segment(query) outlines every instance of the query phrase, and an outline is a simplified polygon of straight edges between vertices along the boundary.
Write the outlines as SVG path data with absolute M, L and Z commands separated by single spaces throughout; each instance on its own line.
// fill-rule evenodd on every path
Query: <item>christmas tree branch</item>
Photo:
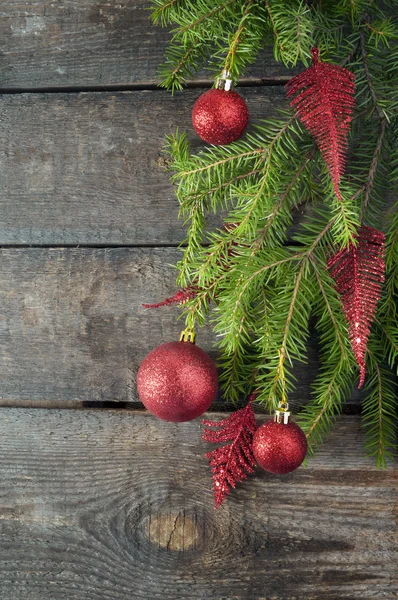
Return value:
M 260 174 L 263 170 L 263 168 L 257 168 L 240 174 L 232 177 L 228 180 L 221 183 L 209 189 L 205 189 L 199 193 L 190 194 L 190 199 L 201 199 L 207 196 L 212 196 L 217 193 L 224 189 L 229 187 L 233 184 L 243 179 L 246 179 L 255 175 Z
M 397 362 L 398 356 L 398 332 L 395 323 L 394 323 L 389 330 L 389 325 L 386 324 L 377 319 L 376 322 L 381 333 L 384 344 L 386 351 L 386 356 L 389 365 L 395 374 L 398 374 Z
M 309 74 L 296 89 L 300 98 L 315 110 L 314 130 L 306 130 L 291 111 L 281 111 L 282 116 L 261 121 L 256 130 L 229 146 L 210 147 L 192 156 L 185 136 L 169 137 L 172 176 L 180 206 L 180 216 L 188 226 L 185 252 L 178 264 L 180 283 L 187 289 L 195 288 L 195 296 L 184 302 L 183 311 L 188 325 L 211 323 L 220 349 L 221 383 L 224 392 L 233 402 L 246 395 L 252 386 L 258 393 L 257 402 L 271 408 L 294 387 L 293 364 L 306 360 L 309 320 L 314 315 L 320 350 L 320 369 L 313 384 L 312 398 L 299 417 L 313 450 L 329 431 L 350 392 L 357 367 L 346 318 L 339 293 L 327 267 L 327 259 L 342 249 L 344 256 L 359 246 L 358 236 L 363 223 L 380 230 L 388 191 L 395 193 L 398 179 L 397 133 L 398 129 L 398 29 L 394 15 L 390 20 L 388 1 L 382 4 L 363 0 L 316 1 L 240 0 L 223 3 L 219 0 L 155 0 L 154 21 L 174 23 L 173 39 L 163 73 L 166 87 L 176 88 L 205 61 L 212 70 L 230 69 L 235 79 L 266 44 L 273 43 L 275 58 L 290 66 L 300 60 L 307 64 L 313 44 L 320 48 L 317 66 L 317 98 L 303 85 L 311 80 Z M 398 291 L 398 212 L 395 206 L 387 221 L 386 281 L 376 323 L 370 334 L 368 393 L 364 408 L 367 445 L 379 465 L 385 464 L 394 426 L 391 415 L 397 413 L 392 374 L 382 362 L 385 357 L 395 374 L 398 360 L 397 308 L 395 296 Z M 304 202 L 311 202 L 311 210 L 293 235 L 296 247 L 288 246 L 288 233 L 294 210 Z M 361 251 L 365 252 L 362 284 L 370 272 L 382 278 L 383 257 L 374 263 L 374 254 L 362 244 Z M 210 232 L 206 222 L 207 214 L 223 212 L 224 227 Z M 337 68 L 342 65 L 355 74 L 357 110 L 352 119 L 353 78 Z M 337 78 L 329 80 L 330 94 L 323 89 L 321 71 L 325 78 L 333 72 Z M 351 126 L 350 152 L 344 151 L 348 122 Z M 328 113 L 331 119 L 325 123 L 319 115 Z M 334 147 L 328 141 L 332 132 Z M 324 63 L 337 69 L 318 66 Z
M 386 273 L 387 271 L 386 283 L 385 288 L 386 292 L 382 302 L 381 313 L 384 313 L 394 321 L 395 321 L 397 311 L 396 300 L 396 296 L 398 289 L 398 213 L 397 211 L 396 218 L 392 220 L 392 225 L 387 234 Z
M 368 57 L 366 48 L 365 33 L 363 26 L 360 31 L 360 38 L 361 50 L 363 62 L 363 66 L 369 90 L 374 108 L 377 112 L 380 118 L 380 119 L 384 119 L 385 115 L 382 109 L 379 104 L 374 88 L 368 62 Z
M 222 389 L 224 397 L 233 403 L 236 403 L 247 397 L 252 392 L 259 368 L 263 361 L 262 357 L 253 351 L 253 339 L 255 326 L 259 324 L 260 318 L 265 316 L 265 321 L 267 321 L 266 312 L 267 308 L 265 295 L 263 291 L 261 294 L 262 298 L 255 309 L 256 313 L 255 318 L 252 313 L 247 324 L 247 314 L 242 315 L 240 334 L 246 329 L 244 336 L 246 340 L 250 338 L 248 342 L 243 343 L 243 340 L 239 340 L 239 342 L 233 350 L 228 352 L 223 352 L 222 358 L 217 362 L 221 369 L 220 377 L 219 381 Z M 220 347 L 224 348 L 223 341 L 223 337 L 220 341 Z
M 184 303 L 184 312 L 186 319 L 186 326 L 194 329 L 197 324 L 201 327 L 204 325 L 206 317 L 209 311 L 209 304 L 214 298 L 217 292 L 217 287 L 220 283 L 220 279 L 216 279 L 207 289 L 199 289 L 193 299 L 191 299 Z
M 242 280 L 242 276 L 234 288 L 241 291 L 236 296 L 235 306 L 229 319 L 227 320 L 230 328 L 232 323 L 236 322 L 236 315 L 241 303 L 243 295 L 245 294 L 247 286 L 249 286 L 253 278 L 257 277 L 267 269 L 277 266 L 274 264 L 268 265 L 260 270 L 253 273 L 250 278 L 247 278 L 245 284 L 240 288 L 240 284 Z M 300 271 L 296 284 L 295 292 L 293 294 L 292 302 L 285 326 L 285 337 L 282 343 L 282 353 L 281 351 L 282 361 L 286 356 L 286 341 L 288 334 L 289 327 L 295 304 L 296 295 L 300 282 L 302 273 L 304 269 L 304 262 L 303 267 Z M 307 252 L 309 257 L 310 256 L 319 242 L 332 225 L 333 221 L 329 222 L 313 241 Z M 246 317 L 242 315 L 241 320 L 237 325 L 237 331 L 234 331 L 232 335 L 230 330 L 228 337 L 238 341 L 242 333 L 242 323 Z M 246 261 L 245 266 L 247 267 L 249 263 L 253 260 L 254 254 L 258 246 L 258 242 L 253 249 L 250 249 L 250 253 L 248 261 Z M 314 150 L 312 149 L 310 153 L 306 156 L 305 161 L 306 162 L 312 158 Z M 297 254 L 297 258 L 303 259 L 301 258 L 308 256 L 301 254 Z M 231 230 L 233 233 L 237 230 L 235 228 Z M 236 346 L 233 352 L 235 352 L 238 346 Z M 300 173 L 303 167 L 301 166 Z
M 370 166 L 368 175 L 367 180 L 364 187 L 364 196 L 361 207 L 360 221 L 362 222 L 365 213 L 369 202 L 371 193 L 374 183 L 376 172 L 379 165 L 379 161 L 384 139 L 386 133 L 387 119 L 383 116 L 380 121 L 380 130 L 377 142 L 375 147 L 374 152 Z
M 286 199 L 299 179 L 308 164 L 312 159 L 315 153 L 315 147 L 306 156 L 304 160 L 288 184 L 285 190 L 280 195 L 277 204 L 273 207 L 272 211 L 266 218 L 266 224 L 253 245 L 249 260 L 251 260 L 255 254 L 260 248 L 269 233 L 272 226 L 281 209 L 282 209 Z M 201 281 L 201 276 L 209 267 L 214 260 L 218 260 L 221 254 L 226 252 L 236 238 L 236 232 L 232 232 L 234 237 L 229 236 L 221 238 L 217 241 L 212 250 L 203 261 L 198 272 L 198 280 Z M 270 242 L 269 237 L 267 242 Z
M 264 0 L 272 26 L 275 37 L 274 52 L 275 59 L 282 62 L 287 66 L 298 64 L 298 60 L 302 60 L 304 64 L 308 64 L 312 42 L 312 37 L 314 30 L 314 24 L 309 7 L 304 2 L 294 0 L 288 4 L 282 3 L 278 0 Z
M 387 459 L 392 459 L 396 454 L 396 423 L 397 415 L 395 397 L 396 399 L 396 384 L 393 380 L 390 372 L 383 367 L 379 357 L 383 355 L 382 349 L 377 345 L 373 345 L 373 349 L 368 351 L 369 376 L 366 387 L 368 394 L 363 403 L 362 419 L 365 431 L 365 443 L 368 454 L 375 457 L 377 466 L 384 469 L 387 465 Z M 376 349 L 377 355 L 372 351 Z
M 330 320 L 333 326 L 340 350 L 342 360 L 347 360 L 347 345 L 344 341 L 343 332 L 341 331 L 341 327 L 338 323 L 333 310 L 327 293 L 317 268 L 314 269 L 315 276 L 327 311 L 330 317 Z
M 336 372 L 334 372 L 327 386 L 321 402 L 317 403 L 318 413 L 314 415 L 314 407 L 311 405 L 311 422 L 308 426 L 304 419 L 304 414 L 299 420 L 300 426 L 306 434 L 307 440 L 310 445 L 310 450 L 313 450 L 313 439 L 318 436 L 318 429 L 324 430 L 324 421 L 330 417 L 335 418 L 336 412 L 340 403 L 338 397 L 335 397 L 335 389 L 338 375 L 340 375 L 341 365 L 338 365 Z M 306 416 L 308 416 L 308 408 Z
M 282 342 L 279 353 L 280 353 L 280 358 L 278 367 L 278 371 L 281 372 L 284 360 L 288 357 L 287 348 L 287 344 L 290 326 L 292 320 L 300 284 L 303 276 L 306 265 L 305 261 L 302 261 L 298 272 L 295 284 L 292 295 L 288 313 L 283 332 L 283 337 Z
M 177 7 L 177 6 L 181 8 L 182 4 L 183 4 L 181 0 L 151 0 L 155 7 L 151 14 L 151 19 L 154 24 L 156 24 L 159 22 L 164 26 L 170 23 L 173 13 Z
M 354 203 L 359 192 L 355 192 L 349 199 L 338 200 L 333 194 L 330 201 L 333 217 L 333 235 L 335 246 L 342 248 L 347 246 L 350 244 L 355 243 L 355 237 L 359 224 L 359 217 L 358 212 Z
M 308 163 L 311 161 L 315 153 L 315 147 L 306 156 L 304 160 L 284 191 L 279 197 L 279 201 L 272 210 L 271 214 L 266 217 L 266 224 L 261 233 L 253 244 L 249 259 L 250 260 L 254 257 L 255 253 L 260 249 L 263 242 L 266 238 L 273 223 L 283 206 L 285 201 L 292 189 L 299 179 Z M 229 251 L 232 245 L 236 243 L 236 231 L 229 235 L 219 237 L 215 243 L 211 246 L 211 250 L 207 252 L 197 272 L 197 280 L 200 285 L 206 284 L 203 279 L 205 273 L 215 262 L 219 261 L 221 256 Z
M 243 313 L 240 321 L 238 342 L 232 351 L 225 349 L 221 358 L 218 362 L 221 372 L 219 381 L 225 398 L 232 403 L 236 403 L 247 397 L 252 390 L 259 363 L 259 356 L 253 351 L 252 342 L 253 314 L 249 315 Z M 220 341 L 220 348 L 224 349 L 223 338 Z M 260 316 L 257 310 L 257 318 Z M 262 301 L 261 306 L 265 306 Z
M 299 180 L 305 169 L 314 156 L 316 150 L 315 145 L 308 153 L 288 184 L 285 190 L 279 195 L 279 199 L 272 211 L 266 218 L 266 223 L 260 235 L 257 239 L 254 245 L 251 257 L 253 256 L 257 249 L 261 247 L 262 243 L 266 240 L 276 219 L 283 207 L 287 198 L 295 185 Z M 306 202 L 305 198 L 302 203 Z
M 193 75 L 193 71 L 192 66 L 197 58 L 198 45 L 192 45 L 187 47 L 169 48 L 166 58 L 166 63 L 159 69 L 159 73 L 162 77 L 162 88 L 171 89 L 172 93 L 176 90 L 182 90 L 183 84 L 185 82 L 186 78 Z M 169 63 L 174 63 L 172 71 L 169 73 Z
M 341 411 L 342 404 L 348 397 L 352 387 L 354 360 L 347 334 L 347 325 L 341 308 L 340 299 L 337 294 L 334 283 L 328 271 L 326 264 L 325 250 L 313 257 L 312 262 L 313 271 L 317 284 L 317 294 L 313 299 L 313 313 L 316 318 L 316 328 L 320 334 L 319 343 L 321 348 L 320 357 L 321 361 L 320 370 L 312 386 L 313 399 L 304 408 L 303 412 L 299 416 L 299 423 L 307 435 L 310 451 L 314 450 L 323 440 L 334 424 L 336 415 Z
M 221 12 L 225 11 L 230 5 L 236 4 L 236 0 L 227 0 L 227 2 L 220 0 L 213 0 L 212 4 L 216 3 L 215 8 L 208 10 L 208 6 L 204 3 L 204 10 L 202 14 L 197 18 L 193 21 L 189 20 L 187 24 L 176 32 L 175 37 L 177 34 L 179 38 L 184 33 L 195 31 L 194 30 L 205 21 L 209 21 Z
M 238 400 L 243 391 L 246 382 L 242 380 L 240 367 L 245 363 L 245 353 L 241 344 L 236 346 L 231 355 L 226 357 L 222 365 L 222 376 L 221 380 L 225 396 L 233 401 Z M 246 315 L 243 313 L 238 330 L 238 338 L 240 339 L 243 331 L 244 323 L 246 319 Z
M 279 358 L 276 370 L 268 396 L 268 405 L 273 408 L 276 408 L 280 400 L 286 400 L 285 395 L 285 379 L 284 362 L 286 358 L 290 359 L 288 355 L 287 348 L 288 340 L 290 331 L 289 331 L 293 316 L 302 277 L 306 266 L 304 260 L 300 266 L 294 287 L 288 312 L 283 331 L 283 337 L 279 352 L 278 350 Z M 279 398 L 276 393 L 279 386 L 280 388 L 281 397 Z
M 317 447 L 321 444 L 329 433 L 335 422 L 337 416 L 341 411 L 343 403 L 349 396 L 352 388 L 352 380 L 353 374 L 351 365 L 346 360 L 339 358 L 332 360 L 329 358 L 323 362 L 320 372 L 314 382 L 312 388 L 314 399 L 304 407 L 303 411 L 298 416 L 298 423 L 306 434 L 307 440 L 309 447 L 309 452 L 313 453 Z
M 198 163 L 202 165 L 200 166 L 194 167 L 188 170 L 178 173 L 178 178 L 186 178 L 190 176 L 194 176 L 200 173 L 237 161 L 266 153 L 266 148 L 261 146 L 233 155 L 230 154 L 224 158 L 221 158 L 207 164 L 202 164 L 207 156 L 215 155 L 218 149 L 207 149 L 207 152 L 202 152 L 202 154 L 193 157 L 193 164 Z
M 247 28 L 247 22 L 250 11 L 254 3 L 254 0 L 249 0 L 245 8 L 237 29 L 233 36 L 231 41 L 229 50 L 225 60 L 224 69 L 235 74 L 235 61 L 237 50 L 238 44 L 241 44 L 241 39 L 244 33 Z
M 299 260 L 303 257 L 299 253 L 282 259 L 270 264 L 266 264 L 258 270 L 253 273 L 250 277 L 246 279 L 236 299 L 235 306 L 232 315 L 232 320 L 233 320 L 241 303 L 242 297 L 245 292 L 247 288 L 255 278 L 267 271 L 285 263 L 295 260 Z
M 265 0 L 265 4 L 272 24 L 275 36 L 275 45 L 278 45 L 280 49 L 281 54 L 283 54 L 284 50 L 282 42 L 281 42 L 277 27 L 276 26 L 275 20 L 272 13 L 270 2 L 270 0 Z
M 388 212 L 386 220 L 388 224 L 387 230 L 386 241 L 387 250 L 386 253 L 386 276 L 385 293 L 380 310 L 380 314 L 385 314 L 393 326 L 396 326 L 397 306 L 396 298 L 398 291 L 398 216 L 397 203 L 395 203 L 393 209 Z M 398 182 L 398 133 L 393 129 L 392 134 L 391 146 L 389 154 L 390 160 L 389 182 L 393 193 L 396 191 Z
M 317 246 L 325 236 L 330 229 L 331 229 L 336 219 L 336 217 L 332 218 L 331 218 L 314 240 L 311 245 L 309 249 L 305 252 L 303 256 L 307 256 L 306 257 L 311 259 L 314 251 Z
M 264 213 L 264 203 L 273 201 L 267 190 L 277 176 L 277 165 L 273 166 L 272 177 L 270 182 L 270 158 L 276 154 L 272 152 L 278 146 L 277 155 L 283 156 L 284 150 L 279 141 L 290 131 L 293 119 L 290 115 L 288 121 L 276 122 L 274 133 L 263 147 L 257 147 L 256 152 L 261 153 L 260 159 L 265 165 L 237 175 L 225 181 L 222 176 L 226 174 L 225 163 L 231 161 L 230 150 L 216 149 L 188 158 L 185 152 L 185 145 L 182 145 L 183 161 L 178 153 L 183 140 L 170 139 L 168 147 L 173 159 L 172 169 L 177 170 L 173 178 L 180 183 L 176 193 L 180 201 L 181 215 L 195 219 L 188 229 L 188 242 L 183 261 L 179 263 L 180 270 L 186 270 L 194 260 L 196 254 L 200 249 L 200 239 L 196 238 L 200 223 L 204 218 L 206 207 L 205 199 L 209 190 L 213 190 L 212 196 L 213 210 L 217 208 L 217 200 L 216 191 L 228 189 L 228 182 L 232 180 L 236 183 L 245 180 L 247 175 L 251 176 L 260 169 L 261 178 L 249 182 L 249 186 L 255 185 L 255 195 L 248 194 L 245 189 L 233 187 L 233 191 L 238 199 L 241 192 L 242 204 L 242 218 L 236 211 L 231 213 L 228 221 L 238 223 L 233 232 L 227 231 L 209 248 L 199 269 L 195 276 L 195 285 L 206 286 L 209 282 L 206 274 L 215 264 L 215 260 L 223 254 L 231 244 L 231 240 L 244 239 L 254 226 L 251 222 L 254 214 L 254 224 Z M 232 156 L 235 167 L 228 165 L 228 172 L 236 172 L 237 165 L 242 157 L 248 158 L 248 152 L 240 152 Z M 305 166 L 294 174 L 282 198 L 281 207 L 285 198 L 290 192 Z M 204 188 L 202 186 L 201 172 L 207 169 Z M 187 281 L 184 275 L 184 281 L 180 278 L 178 283 L 186 285 Z M 226 202 L 224 193 L 220 198 L 220 202 Z M 199 166 L 187 169 L 187 164 Z M 289 136 L 284 143 L 291 145 Z M 218 169 L 221 163 L 223 167 L 222 173 Z M 207 160 L 212 160 L 207 165 L 202 164 Z M 218 181 L 217 187 L 213 185 L 212 181 Z M 192 191 L 202 189 L 200 193 Z M 184 195 L 179 191 L 184 189 Z M 227 154 L 225 158 L 219 157 Z M 242 145 L 235 144 L 238 148 Z M 249 163 L 245 160 L 245 166 Z
M 298 253 L 297 257 L 300 262 L 299 270 L 293 274 L 293 284 L 289 293 L 290 300 L 286 312 L 282 308 L 277 289 L 275 293 L 276 302 L 270 313 L 270 319 L 285 314 L 283 318 L 283 326 L 277 325 L 278 334 L 274 333 L 274 339 L 282 334 L 281 341 L 275 346 L 267 339 L 266 346 L 261 349 L 263 355 L 272 354 L 267 367 L 266 375 L 260 375 L 259 382 L 256 386 L 260 389 L 259 402 L 265 402 L 271 409 L 276 407 L 277 403 L 280 399 L 276 393 L 278 389 L 282 393 L 280 376 L 284 367 L 284 362 L 287 357 L 292 366 L 294 360 L 303 360 L 302 350 L 304 350 L 308 332 L 308 323 L 311 307 L 307 302 L 306 291 L 310 297 L 311 282 L 306 280 L 306 285 L 302 285 L 307 273 L 309 264 L 313 264 L 314 252 L 331 227 L 333 222 L 331 219 L 314 239 L 312 243 L 304 252 Z M 283 285 L 285 289 L 289 290 L 291 283 L 286 281 L 286 275 L 283 279 Z M 285 379 L 282 386 L 285 390 Z M 294 319 L 295 326 L 291 327 Z M 275 352 L 276 348 L 277 358 Z
M 278 382 L 278 375 L 280 371 L 280 361 L 284 362 L 287 356 L 292 364 L 293 359 L 303 359 L 298 349 L 300 345 L 300 338 L 296 330 L 296 339 L 293 345 L 295 355 L 291 357 L 287 349 L 291 325 L 293 318 L 301 282 L 309 263 L 313 267 L 315 274 L 315 280 L 318 285 L 329 316 L 329 320 L 335 333 L 340 351 L 340 362 L 344 359 L 347 364 L 348 340 L 344 345 L 342 333 L 346 333 L 346 328 L 334 289 L 332 291 L 332 281 L 329 282 L 328 296 L 325 287 L 321 280 L 320 273 L 316 266 L 317 262 L 315 254 L 319 245 L 326 237 L 333 224 L 333 218 L 331 218 L 313 240 L 309 246 L 301 255 L 301 262 L 290 297 L 290 302 L 283 328 L 283 337 L 281 342 L 278 346 L 278 362 L 275 366 L 269 365 L 267 370 L 275 372 L 271 386 L 268 390 L 268 396 L 265 400 L 263 390 L 258 400 L 268 402 L 277 401 L 275 394 Z M 308 312 L 304 318 L 303 306 L 301 304 L 299 313 L 300 325 L 299 329 L 301 337 L 305 341 L 307 334 L 305 329 L 308 325 L 310 307 L 305 308 Z M 330 295 L 334 295 L 334 309 L 330 308 Z M 326 336 L 330 345 L 330 325 L 328 325 Z M 340 312 L 340 324 L 337 324 L 336 311 Z M 331 356 L 336 354 L 336 349 L 331 345 Z M 348 364 L 353 362 L 351 356 Z M 324 277 L 330 278 L 327 273 Z M 324 264 L 323 270 L 327 271 Z M 266 354 L 264 347 L 262 351 Z M 285 284 L 286 289 L 289 286 Z

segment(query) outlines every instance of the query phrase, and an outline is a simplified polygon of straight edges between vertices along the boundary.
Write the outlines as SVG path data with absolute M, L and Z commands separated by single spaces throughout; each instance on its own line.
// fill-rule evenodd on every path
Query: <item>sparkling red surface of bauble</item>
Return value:
M 292 422 L 285 424 L 272 421 L 267 421 L 256 431 L 253 441 L 253 450 L 254 456 L 258 464 L 265 470 L 274 474 L 285 474 L 295 470 L 302 464 L 307 452 L 307 441 L 304 433 L 300 427 Z
M 189 421 L 203 414 L 210 406 L 216 397 L 218 386 L 218 377 L 216 368 L 210 356 L 201 348 L 190 342 L 170 342 L 157 347 L 148 354 L 140 366 L 137 376 L 137 386 L 140 399 L 149 412 L 163 420 L 175 422 Z
M 225 145 L 237 140 L 245 130 L 249 120 L 249 113 L 245 100 L 237 93 L 233 91 L 226 91 L 218 89 L 210 89 L 201 95 L 197 100 L 194 105 L 192 113 L 192 120 L 193 126 L 198 135 L 206 142 L 216 145 Z

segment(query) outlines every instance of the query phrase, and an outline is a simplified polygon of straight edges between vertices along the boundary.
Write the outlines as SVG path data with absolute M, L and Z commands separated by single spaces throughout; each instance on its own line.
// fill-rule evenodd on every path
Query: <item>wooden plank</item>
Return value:
M 191 109 L 201 90 L 189 90 L 175 96 L 159 91 L 142 91 L 115 93 L 50 94 L 0 95 L 1 120 L 0 125 L 0 245 L 178 245 L 185 237 L 185 230 L 178 218 L 178 202 L 164 166 L 162 151 L 166 136 L 176 130 L 187 131 L 193 150 L 205 147 L 191 127 Z M 241 88 L 250 109 L 252 126 L 261 119 L 275 115 L 277 109 L 287 106 L 283 89 L 279 87 Z M 219 218 L 210 215 L 209 224 L 219 224 Z
M 209 468 L 204 454 L 210 447 L 200 439 L 199 422 L 171 425 L 148 416 L 116 411 L 59 411 L 2 409 L 0 421 L 0 588 L 6 600 L 126 600 L 133 599 L 201 600 L 213 598 L 219 600 L 359 600 L 397 597 L 397 472 L 394 467 L 379 473 L 363 455 L 358 418 L 344 417 L 317 457 L 292 474 L 277 477 L 259 471 L 237 487 L 221 508 L 214 512 Z
M 9 244 L 76 244 L 115 245 L 178 244 L 185 238 L 182 223 L 178 221 L 178 204 L 161 156 L 164 137 L 179 128 L 188 132 L 194 148 L 200 147 L 202 143 L 191 128 L 191 109 L 201 90 L 190 90 L 172 97 L 168 92 L 148 91 L 117 93 L 55 94 L 33 94 L 0 96 L 2 118 L 0 124 L 0 245 Z M 241 90 L 248 103 L 253 122 L 274 114 L 277 107 L 285 106 L 282 88 L 246 88 Z
M 145 249 L 141 248 L 26 248 L 22 249 L 1 249 L 0 261 L 0 401 L 4 404 L 38 401 L 47 405 L 79 401 L 88 402 L 138 402 L 135 379 L 139 365 L 147 353 L 159 344 L 177 339 L 184 323 L 177 318 L 181 311 L 175 306 L 149 311 L 140 305 L 161 300 L 175 293 L 175 265 L 180 253 L 178 249 L 170 248 Z M 300 365 L 295 373 L 298 380 L 296 393 L 291 396 L 292 402 L 301 402 L 309 397 L 309 386 L 317 368 L 317 350 L 315 339 L 309 348 L 309 365 Z M 215 359 L 214 336 L 209 328 L 198 333 L 198 343 Z
M 156 83 L 158 65 L 163 61 L 165 47 L 170 37 L 168 31 L 150 24 L 147 0 L 123 0 L 116 2 L 105 0 L 66 0 L 59 2 L 48 0 L 3 0 L 0 9 L 0 52 L 2 59 L 0 88 L 35 88 L 39 87 L 122 85 L 137 83 Z M 286 77 L 293 72 L 273 60 L 271 46 L 261 53 L 256 63 L 246 71 L 246 76 L 259 78 Z M 208 74 L 206 79 L 211 80 L 213 74 Z M 204 73 L 200 72 L 199 77 L 203 78 Z

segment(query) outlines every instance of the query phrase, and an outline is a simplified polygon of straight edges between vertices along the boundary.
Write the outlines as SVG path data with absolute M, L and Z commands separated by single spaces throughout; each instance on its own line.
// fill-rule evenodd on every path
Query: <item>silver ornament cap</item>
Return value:
M 221 74 L 218 78 L 216 82 L 216 89 L 219 89 L 225 91 L 231 91 L 233 88 L 233 84 L 232 75 L 230 71 L 224 69 Z

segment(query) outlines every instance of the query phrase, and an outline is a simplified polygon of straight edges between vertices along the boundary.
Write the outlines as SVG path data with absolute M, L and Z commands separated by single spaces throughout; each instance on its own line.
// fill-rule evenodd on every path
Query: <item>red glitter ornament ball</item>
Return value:
M 192 112 L 192 120 L 193 126 L 198 135 L 206 142 L 216 145 L 225 145 L 237 140 L 242 134 L 246 128 L 249 118 L 249 113 L 245 100 L 237 93 L 233 91 L 227 91 L 220 89 L 210 89 L 201 95 L 195 103 Z
M 216 368 L 210 356 L 202 349 L 191 342 L 181 341 L 166 343 L 152 350 L 143 361 L 138 371 L 137 380 L 137 386 L 140 399 L 150 413 L 166 421 L 179 422 L 189 421 L 203 414 L 210 406 L 216 397 L 218 386 L 218 377 Z
M 253 441 L 253 450 L 254 456 L 258 464 L 265 470 L 274 474 L 285 474 L 295 470 L 302 464 L 307 452 L 307 441 L 304 433 L 300 427 L 292 422 L 285 424 L 272 421 L 267 421 L 256 431 Z

